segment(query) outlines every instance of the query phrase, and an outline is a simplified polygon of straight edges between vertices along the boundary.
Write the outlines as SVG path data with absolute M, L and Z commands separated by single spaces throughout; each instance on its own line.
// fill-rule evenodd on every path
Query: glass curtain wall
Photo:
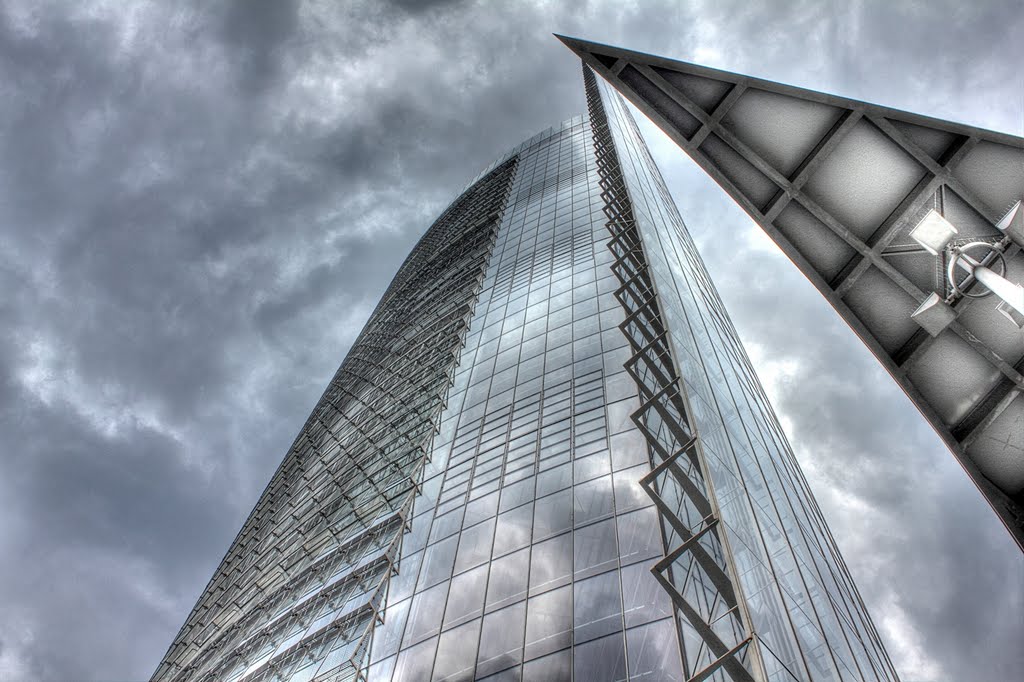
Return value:
M 370 680 L 569 680 L 684 679 L 670 600 L 650 573 L 650 563 L 664 553 L 657 510 L 637 481 L 651 470 L 645 440 L 629 417 L 639 406 L 636 385 L 623 366 L 631 353 L 620 328 L 625 313 L 612 293 L 620 286 L 609 267 L 612 262 L 589 122 L 580 116 L 531 139 L 512 152 L 519 162 L 490 262 L 411 521 L 411 531 L 403 541 L 397 575 L 391 579 L 383 623 L 374 630 L 369 669 Z
M 588 86 L 599 92 L 656 292 L 680 375 L 697 444 L 712 484 L 732 568 L 768 680 L 896 680 L 895 672 L 831 536 L 724 307 L 624 101 L 608 85 L 588 72 Z

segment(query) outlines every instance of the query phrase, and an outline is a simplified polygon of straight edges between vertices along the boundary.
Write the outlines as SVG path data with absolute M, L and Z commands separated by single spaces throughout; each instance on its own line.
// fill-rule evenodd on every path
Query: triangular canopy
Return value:
M 909 233 L 933 210 L 957 229 L 950 248 L 983 241 L 982 252 L 1001 250 L 1007 280 L 1024 283 L 1019 201 L 1024 197 L 1024 139 L 826 94 L 595 43 L 559 36 L 584 62 L 657 124 L 742 206 L 816 286 L 889 371 L 945 441 L 1024 550 L 1024 334 L 1023 321 L 992 295 L 973 298 L 987 289 L 971 280 L 957 282 L 967 295 L 962 295 L 946 282 L 950 249 L 931 254 Z

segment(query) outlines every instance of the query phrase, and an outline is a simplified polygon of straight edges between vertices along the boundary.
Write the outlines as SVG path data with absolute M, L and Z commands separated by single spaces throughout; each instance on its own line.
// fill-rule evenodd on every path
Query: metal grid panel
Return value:
M 1024 281 L 1024 253 L 994 225 L 1024 193 L 1024 142 L 1021 138 L 581 40 L 561 38 L 574 52 L 654 121 L 699 164 L 750 214 L 822 293 L 885 366 L 948 445 L 1023 549 L 1024 537 L 1024 333 L 997 312 L 992 298 L 974 299 L 951 290 L 944 280 L 949 251 L 935 256 L 921 248 L 908 234 L 932 207 L 939 210 L 959 229 L 958 242 L 979 241 L 1003 247 L 1010 281 Z M 932 291 L 949 302 L 957 318 L 933 338 L 910 317 Z M 970 278 L 962 286 L 969 295 L 980 289 Z

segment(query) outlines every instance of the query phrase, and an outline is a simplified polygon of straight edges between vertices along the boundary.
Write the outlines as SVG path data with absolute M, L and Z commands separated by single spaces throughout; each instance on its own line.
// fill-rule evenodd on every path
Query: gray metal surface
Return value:
M 960 296 L 945 281 L 948 253 L 930 254 L 908 235 L 930 209 L 938 209 L 959 231 L 958 242 L 1004 243 L 1009 281 L 1024 282 L 1024 253 L 994 226 L 1024 192 L 1024 139 L 1013 136 L 658 57 L 560 36 L 563 42 L 658 125 L 749 213 L 821 292 L 874 353 L 934 427 L 1024 550 L 1024 332 L 996 308 L 996 298 Z M 910 316 L 933 292 L 950 304 L 957 317 L 934 337 Z M 967 281 L 966 293 L 983 293 L 983 286 Z

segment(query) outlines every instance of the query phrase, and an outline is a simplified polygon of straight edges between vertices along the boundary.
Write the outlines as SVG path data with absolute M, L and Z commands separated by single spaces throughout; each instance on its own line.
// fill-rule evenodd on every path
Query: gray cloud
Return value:
M 212 9 L 205 4 L 26 2 L 0 8 L 0 412 L 4 449 L 0 462 L 0 679 L 140 680 L 150 674 L 340 360 L 412 243 L 469 178 L 507 147 L 585 108 L 577 62 L 550 34 L 558 31 L 1017 132 L 1022 118 L 1012 65 L 1021 62 L 1019 11 L 1010 3 L 842 7 L 813 3 L 630 6 L 587 2 L 573 8 L 437 3 L 234 2 Z M 850 332 L 779 254 L 756 243 L 745 217 L 673 149 L 654 139 L 654 150 L 763 375 L 859 585 L 884 632 L 906 679 L 966 679 L 981 669 L 1006 679 L 1021 669 L 1022 559 L 945 450 Z
M 298 16 L 299 6 L 297 0 L 233 0 L 227 7 L 221 20 L 220 36 L 224 43 L 235 52 L 240 76 L 239 84 L 244 92 L 251 93 L 261 92 L 272 86 L 280 71 L 281 66 L 279 53 L 298 28 Z

